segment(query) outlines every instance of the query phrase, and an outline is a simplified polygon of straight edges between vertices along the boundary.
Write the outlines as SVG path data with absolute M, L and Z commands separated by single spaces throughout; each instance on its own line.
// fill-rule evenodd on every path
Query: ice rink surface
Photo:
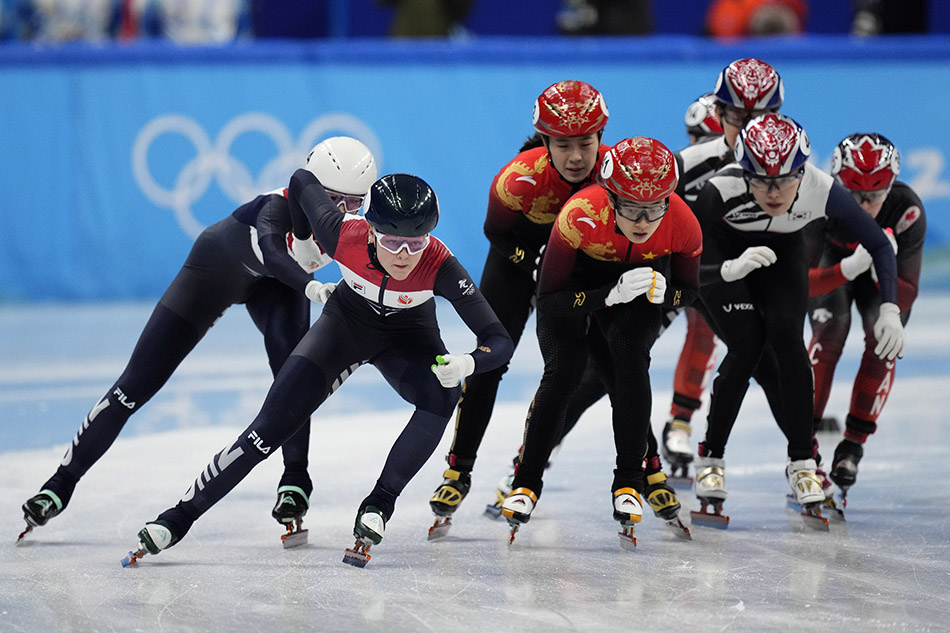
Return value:
M 785 507 L 784 442 L 757 387 L 751 387 L 726 454 L 730 526 L 727 532 L 694 526 L 692 543 L 677 540 L 648 509 L 638 532 L 637 552 L 622 551 L 611 512 L 609 488 L 614 455 L 606 401 L 587 412 L 552 463 L 537 511 L 509 547 L 507 525 L 481 515 L 520 440 L 524 415 L 541 368 L 534 338 L 527 335 L 517 353 L 480 453 L 470 496 L 460 508 L 448 538 L 427 543 L 428 497 L 441 479 L 451 428 L 436 453 L 404 492 L 384 538 L 364 570 L 341 564 L 359 501 L 371 489 L 391 444 L 410 413 L 369 366 L 358 371 L 315 417 L 311 448 L 312 506 L 306 520 L 310 543 L 297 549 L 281 549 L 281 528 L 269 517 L 281 468 L 279 455 L 264 462 L 234 492 L 203 516 L 181 543 L 126 570 L 118 562 L 135 544 L 142 524 L 176 502 L 214 453 L 230 442 L 254 416 L 269 382 L 260 339 L 240 307 L 229 311 L 157 397 L 131 420 L 115 445 L 82 480 L 66 512 L 13 545 L 23 525 L 20 505 L 51 475 L 86 412 L 117 377 L 152 306 L 140 305 L 0 307 L 0 358 L 0 420 L 4 442 L 0 459 L 0 559 L 0 632 L 109 631 L 142 632 L 375 631 L 687 631 L 903 632 L 950 631 L 950 491 L 944 477 L 950 457 L 950 297 L 926 294 L 917 301 L 909 329 L 909 345 L 877 432 L 869 441 L 843 523 L 833 523 L 827 534 L 803 529 L 800 518 Z M 654 348 L 654 429 L 659 432 L 668 410 L 673 370 L 683 339 L 683 323 L 676 323 Z M 827 413 L 844 417 L 861 342 L 852 331 Z M 465 351 L 472 343 L 440 306 L 450 350 Z M 698 504 L 690 490 L 680 490 L 684 523 Z M 838 434 L 822 434 L 823 450 L 829 460 Z M 704 429 L 704 415 L 694 423 L 694 446 Z

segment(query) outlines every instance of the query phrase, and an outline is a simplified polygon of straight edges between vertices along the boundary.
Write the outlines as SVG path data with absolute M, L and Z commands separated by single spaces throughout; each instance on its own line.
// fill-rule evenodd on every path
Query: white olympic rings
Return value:
M 147 123 L 137 135 L 132 152 L 133 173 L 137 183 L 147 198 L 158 206 L 172 210 L 180 227 L 194 240 L 205 227 L 195 217 L 191 206 L 206 193 L 214 178 L 224 194 L 236 204 L 244 203 L 258 194 L 285 186 L 294 170 L 303 165 L 310 150 L 330 132 L 347 134 L 362 141 L 371 149 L 378 165 L 382 164 L 382 150 L 378 139 L 371 129 L 359 119 L 344 113 L 327 114 L 311 121 L 295 142 L 282 122 L 265 113 L 247 113 L 234 118 L 225 125 L 213 144 L 203 127 L 189 117 L 178 115 L 163 115 Z M 182 167 L 171 189 L 163 187 L 153 177 L 149 162 L 149 152 L 156 139 L 165 134 L 179 134 L 189 140 L 196 150 L 196 155 Z M 248 132 L 262 133 L 274 141 L 278 155 L 263 166 L 256 180 L 245 165 L 230 154 L 232 146 L 239 137 Z M 222 210 L 222 217 L 231 210 Z M 153 160 L 163 160 L 153 156 Z

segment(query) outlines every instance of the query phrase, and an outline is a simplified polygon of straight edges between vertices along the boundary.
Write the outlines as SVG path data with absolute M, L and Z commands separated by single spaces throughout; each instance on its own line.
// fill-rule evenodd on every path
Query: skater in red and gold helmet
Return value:
M 659 334 L 664 310 L 689 304 L 696 295 L 702 239 L 697 221 L 687 205 L 674 192 L 679 178 L 673 155 L 661 142 L 641 136 L 621 141 L 608 152 L 600 169 L 599 183 L 581 190 L 566 202 L 549 237 L 538 281 L 538 337 L 546 367 L 526 423 L 525 442 L 511 493 L 503 503 L 503 513 L 515 529 L 528 520 L 542 491 L 542 476 L 549 454 L 563 427 L 565 407 L 591 356 L 610 396 L 617 458 L 612 487 L 614 515 L 630 532 L 641 516 L 641 496 L 647 485 L 643 468 L 651 409 L 649 369 L 651 347 Z

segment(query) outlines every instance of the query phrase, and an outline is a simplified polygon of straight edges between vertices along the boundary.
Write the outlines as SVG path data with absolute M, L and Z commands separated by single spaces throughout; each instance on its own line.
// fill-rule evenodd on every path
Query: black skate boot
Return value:
M 428 540 L 434 540 L 446 536 L 451 526 L 451 517 L 467 495 L 471 487 L 471 477 L 469 469 L 463 469 L 450 453 L 448 460 L 451 466 L 443 472 L 443 482 L 437 487 L 429 501 L 430 506 L 436 518 L 434 523 L 429 529 Z
M 842 505 L 847 506 L 846 496 L 849 488 L 855 484 L 858 470 L 858 465 L 863 455 L 863 447 L 860 445 L 844 438 L 836 447 L 831 470 L 829 474 L 831 480 L 841 489 Z
M 24 513 L 24 519 L 27 527 L 18 535 L 17 543 L 36 527 L 43 526 L 52 518 L 61 513 L 65 506 L 59 495 L 48 489 L 44 489 L 29 499 L 21 506 Z
M 139 531 L 138 536 L 139 541 L 137 549 L 130 552 L 121 562 L 122 566 L 126 567 L 134 564 L 147 553 L 155 555 L 177 543 L 179 539 L 169 522 L 162 520 L 147 523 L 143 529 Z
M 645 491 L 646 498 L 656 517 L 664 521 L 666 525 L 672 529 L 676 536 L 685 540 L 692 540 L 689 530 L 679 519 L 679 513 L 681 505 L 673 489 L 668 483 L 666 475 L 661 469 L 646 476 L 647 485 Z
M 308 536 L 308 530 L 302 529 L 303 518 L 309 508 L 309 500 L 304 490 L 295 486 L 280 486 L 278 490 L 278 500 L 272 511 L 272 517 L 279 523 L 286 527 L 286 533 L 281 536 L 284 549 L 306 544 Z
M 372 545 L 378 545 L 382 540 L 388 518 L 384 512 L 375 506 L 367 506 L 359 511 L 354 526 L 354 536 L 357 540 L 352 548 L 347 548 L 342 562 L 361 568 L 365 567 L 371 556 L 367 553 Z

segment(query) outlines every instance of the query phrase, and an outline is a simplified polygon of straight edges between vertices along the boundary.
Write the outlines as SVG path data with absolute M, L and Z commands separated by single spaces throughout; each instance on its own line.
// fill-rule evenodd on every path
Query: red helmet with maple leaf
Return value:
M 535 102 L 533 114 L 533 124 L 536 131 L 545 135 L 557 137 L 583 136 L 603 130 L 607 122 L 609 115 L 604 99 L 600 92 L 583 81 L 569 80 L 556 83 L 545 89 Z
M 898 150 L 887 138 L 878 134 L 862 134 L 851 134 L 840 142 L 833 152 L 831 174 L 838 182 L 848 189 L 862 191 L 873 191 L 890 187 L 898 177 L 900 169 L 900 162 Z
M 675 190 L 678 183 L 678 171 L 672 152 L 658 140 L 645 137 L 633 137 L 619 142 L 606 153 L 602 162 L 600 173 L 600 184 L 621 198 L 638 202 L 652 202 L 662 200 L 670 196 Z

